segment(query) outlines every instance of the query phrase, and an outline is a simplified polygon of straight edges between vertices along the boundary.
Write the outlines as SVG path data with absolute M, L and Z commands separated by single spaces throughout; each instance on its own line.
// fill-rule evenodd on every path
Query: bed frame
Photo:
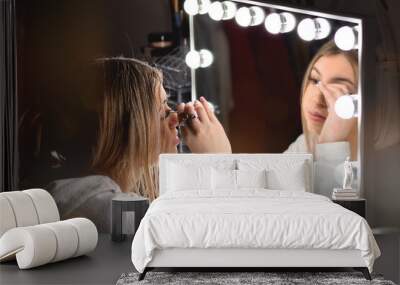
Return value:
M 352 268 L 362 272 L 364 276 L 367 280 L 371 280 L 370 274 L 365 262 L 362 258 L 359 250 L 304 249 L 282 249 L 236 248 L 170 248 L 155 250 L 153 257 L 143 272 L 139 276 L 139 280 L 143 280 L 148 271 L 156 269 L 185 269 L 183 271 L 194 269 L 200 269 L 208 271 L 217 271 L 222 268 L 231 271 L 262 271 L 279 269 L 283 268 L 288 271 L 300 268 L 305 271 L 312 271 L 324 269 L 331 270 L 342 268 Z M 217 155 L 213 154 L 162 154 L 160 157 L 160 195 L 164 194 L 167 190 L 165 186 L 168 182 L 168 162 L 187 160 L 192 160 L 194 159 L 212 164 L 221 161 L 235 161 L 236 159 L 253 157 L 260 160 L 287 159 L 294 161 L 304 161 L 309 165 L 308 181 L 313 181 L 314 174 L 313 169 L 313 159 L 311 154 L 221 154 Z M 305 190 L 313 193 L 313 183 L 309 183 L 309 188 Z
M 267 271 L 273 269 L 283 269 L 287 271 L 300 268 L 305 271 L 311 271 L 317 269 L 323 271 L 322 269 L 349 268 L 362 272 L 367 281 L 372 279 L 359 250 L 338 250 L 316 249 L 243 249 L 233 248 L 219 249 L 169 248 L 171 249 L 156 250 L 152 260 L 145 269 L 139 276 L 139 280 L 143 280 L 147 272 L 156 269 L 174 268 L 194 269 L 200 269 L 208 271 L 215 271 L 222 268 L 226 271 Z

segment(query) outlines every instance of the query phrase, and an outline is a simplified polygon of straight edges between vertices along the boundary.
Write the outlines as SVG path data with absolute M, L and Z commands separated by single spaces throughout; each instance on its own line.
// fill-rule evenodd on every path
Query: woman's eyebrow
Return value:
M 315 72 L 319 74 L 317 75 L 321 75 L 321 74 L 317 68 L 315 67 L 313 67 L 311 71 L 315 71 Z
M 330 83 L 346 83 L 350 84 L 353 88 L 355 86 L 354 82 L 350 79 L 345 77 L 343 77 L 337 76 L 339 77 L 335 77 L 330 80 Z

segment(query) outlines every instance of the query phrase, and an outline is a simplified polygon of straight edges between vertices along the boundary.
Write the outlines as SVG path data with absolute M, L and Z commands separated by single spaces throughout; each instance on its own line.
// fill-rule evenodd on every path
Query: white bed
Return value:
M 160 197 L 152 203 L 141 223 L 134 238 L 132 246 L 132 262 L 143 278 L 148 269 L 158 267 L 296 267 L 351 267 L 364 269 L 364 274 L 368 278 L 375 259 L 380 253 L 367 222 L 360 216 L 334 203 L 325 197 L 311 193 L 313 173 L 312 156 L 307 154 L 260 154 L 206 155 L 179 154 L 177 155 L 161 155 L 160 160 Z

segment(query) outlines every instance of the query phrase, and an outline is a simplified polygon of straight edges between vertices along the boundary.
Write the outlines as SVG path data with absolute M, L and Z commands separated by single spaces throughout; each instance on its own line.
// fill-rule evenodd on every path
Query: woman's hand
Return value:
M 214 114 L 205 98 L 201 96 L 200 101 L 196 100 L 194 103 L 180 104 L 178 107 L 178 113 L 184 112 L 193 118 L 186 121 L 186 125 L 181 127 L 183 137 L 187 145 L 193 153 L 232 153 L 231 147 L 230 143 L 222 126 Z
M 349 93 L 348 87 L 343 84 L 332 84 L 326 85 L 321 82 L 318 85 L 325 98 L 328 108 L 328 116 L 322 128 L 319 138 L 319 143 L 323 143 L 343 141 L 347 141 L 351 132 L 357 124 L 357 118 L 343 119 L 339 117 L 336 113 L 334 109 L 335 103 L 338 98 Z

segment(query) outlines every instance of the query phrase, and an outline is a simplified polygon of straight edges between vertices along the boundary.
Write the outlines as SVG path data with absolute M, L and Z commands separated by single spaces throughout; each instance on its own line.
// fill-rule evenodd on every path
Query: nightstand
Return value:
M 358 198 L 360 199 L 344 200 L 340 200 L 334 199 L 332 200 L 333 202 L 338 204 L 345 208 L 354 212 L 364 218 L 366 217 L 366 199 Z
M 111 236 L 113 241 L 121 241 L 125 240 L 126 236 L 133 236 L 138 228 L 140 223 L 146 212 L 149 206 L 149 201 L 147 198 L 125 195 L 121 195 L 112 199 L 112 219 Z

